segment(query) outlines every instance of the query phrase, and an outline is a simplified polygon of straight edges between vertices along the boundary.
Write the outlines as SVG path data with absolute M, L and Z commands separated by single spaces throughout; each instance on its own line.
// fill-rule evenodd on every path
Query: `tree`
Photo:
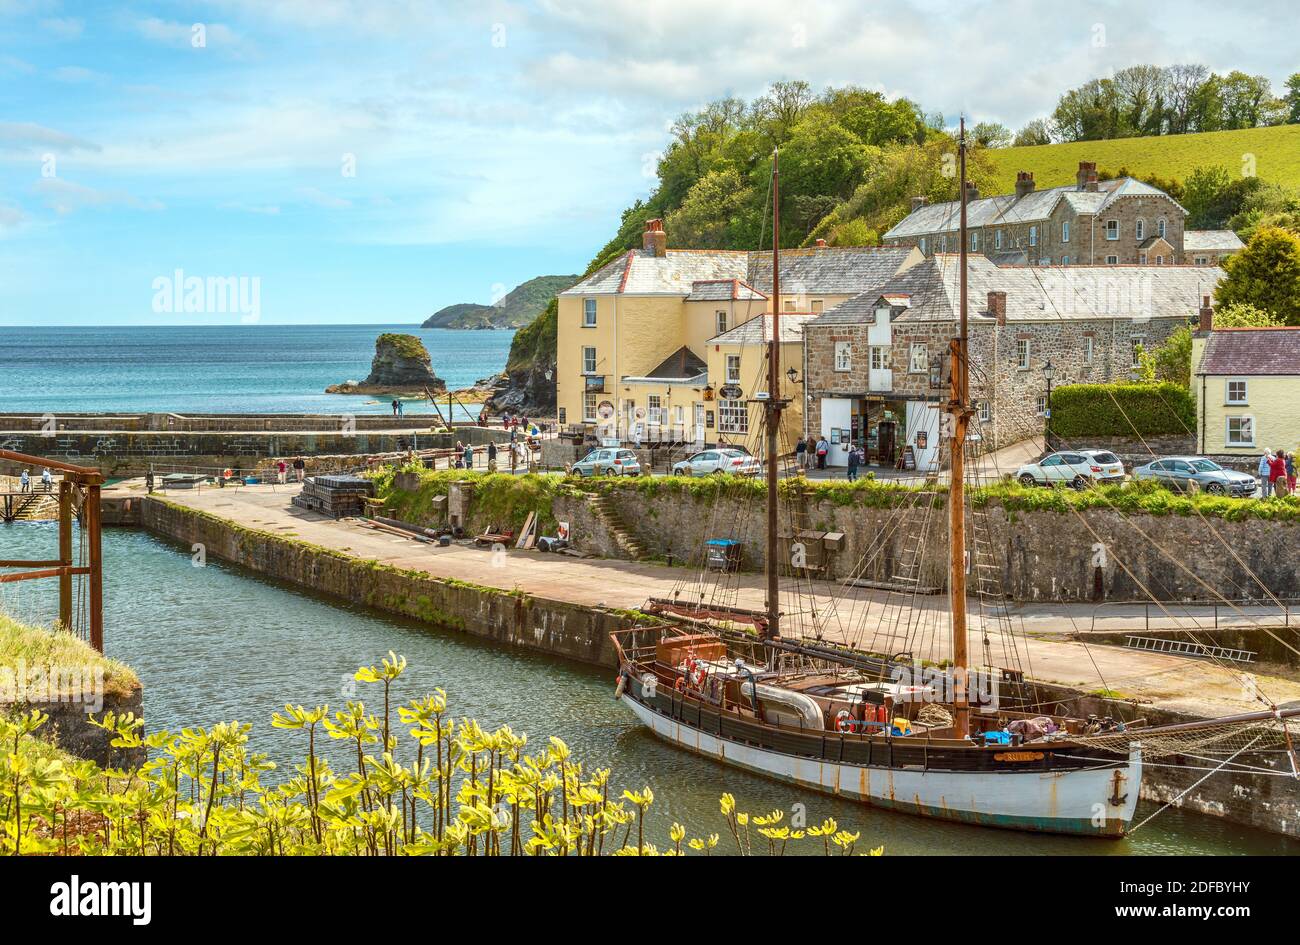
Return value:
M 1210 78 L 1210 72 L 1205 66 L 1198 64 L 1175 64 L 1165 70 L 1164 109 L 1164 132 L 1170 134 L 1181 134 L 1200 129 L 1198 123 L 1199 118 L 1197 106 L 1206 83 Z
M 1075 89 L 1069 91 L 1060 98 L 1052 116 L 1053 135 L 1067 141 L 1096 140 L 1118 137 L 1121 125 L 1119 99 L 1113 82 L 1108 79 L 1094 79 Z
M 1048 122 L 1043 119 L 1033 119 L 1020 130 L 1015 136 L 1013 143 L 1015 147 L 1046 145 L 1052 142 L 1051 132 Z
M 1283 98 L 1287 111 L 1285 119 L 1287 123 L 1300 123 L 1300 71 L 1291 75 L 1284 84 L 1287 91 Z
M 1000 148 L 1009 146 L 1012 142 L 1012 134 L 1006 126 L 995 122 L 979 122 L 971 131 L 971 137 L 976 144 L 989 148 Z
M 1222 127 L 1229 130 L 1234 129 L 1252 128 L 1267 123 L 1270 110 L 1276 108 L 1270 82 L 1266 76 L 1250 76 L 1235 69 L 1222 79 Z
M 1223 265 L 1227 276 L 1218 284 L 1215 301 L 1222 307 L 1245 303 L 1271 314 L 1287 325 L 1300 325 L 1300 236 L 1276 227 L 1259 227 L 1243 250 L 1228 258 Z
M 1225 227 L 1230 219 L 1241 211 L 1249 196 L 1263 185 L 1258 177 L 1238 177 L 1234 179 L 1226 168 L 1218 166 L 1196 168 L 1188 178 L 1184 186 L 1181 202 L 1189 214 L 1186 226 L 1190 229 L 1216 229 Z
M 743 227 L 745 214 L 754 202 L 751 191 L 734 167 L 710 171 L 692 186 L 681 206 L 667 215 L 665 225 L 678 245 L 696 248 L 726 248 L 732 246 L 739 230 Z

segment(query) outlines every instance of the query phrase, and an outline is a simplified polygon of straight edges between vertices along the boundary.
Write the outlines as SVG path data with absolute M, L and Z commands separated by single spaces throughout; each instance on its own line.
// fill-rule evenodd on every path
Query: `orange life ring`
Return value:
M 684 690 L 685 686 L 685 681 L 684 677 L 679 677 L 676 681 L 675 685 L 675 689 L 680 692 Z
M 853 721 L 848 710 L 840 710 L 836 717 L 836 730 L 841 733 L 851 733 L 853 730 Z

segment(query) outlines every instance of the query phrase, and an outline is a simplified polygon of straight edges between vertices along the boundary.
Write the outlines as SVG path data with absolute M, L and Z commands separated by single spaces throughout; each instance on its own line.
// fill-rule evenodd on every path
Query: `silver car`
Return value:
M 704 450 L 674 464 L 671 471 L 675 475 L 705 475 L 715 473 L 730 473 L 740 475 L 754 475 L 759 473 L 762 467 L 758 460 L 742 450 L 731 448 L 716 448 L 709 450 Z
M 1248 497 L 1254 495 L 1259 485 L 1258 480 L 1252 475 L 1224 468 L 1211 460 L 1194 456 L 1163 457 L 1133 470 L 1134 480 L 1153 480 L 1178 491 L 1191 491 L 1202 490 L 1209 494 Z
M 571 470 L 573 474 L 588 477 L 598 475 L 640 475 L 641 469 L 636 453 L 630 449 L 614 448 L 601 448 L 592 451 L 581 460 L 572 465 Z

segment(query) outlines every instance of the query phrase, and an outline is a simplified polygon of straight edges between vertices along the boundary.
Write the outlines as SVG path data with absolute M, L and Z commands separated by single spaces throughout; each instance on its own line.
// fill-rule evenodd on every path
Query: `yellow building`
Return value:
M 661 220 L 648 221 L 641 250 L 631 250 L 558 296 L 556 393 L 560 425 L 630 442 L 738 442 L 740 428 L 754 429 L 740 417 L 754 406 L 720 397 L 728 363 L 721 338 L 771 310 L 771 256 L 761 252 L 669 249 Z M 816 248 L 782 251 L 781 313 L 816 314 L 881 283 L 922 258 L 918 249 L 831 247 L 821 244 Z M 724 342 L 741 361 L 741 375 L 756 370 L 763 345 L 737 336 Z M 801 341 L 783 331 L 783 361 L 802 369 Z M 745 397 L 751 397 L 751 386 L 742 386 Z
M 708 346 L 708 375 L 719 383 L 720 393 L 735 393 L 726 388 L 738 388 L 741 396 L 733 400 L 718 397 L 716 442 L 745 446 L 750 453 L 757 455 L 761 452 L 764 434 L 762 430 L 763 396 L 769 392 L 768 346 L 772 336 L 772 316 L 766 314 L 712 338 Z M 803 350 L 803 325 L 815 316 L 810 313 L 783 313 L 780 318 L 781 332 L 780 371 L 782 376 L 780 395 L 789 402 L 782 414 L 780 441 L 781 452 L 791 452 L 803 428 L 802 364 Z M 788 373 L 792 368 L 795 373 L 793 380 Z
M 1208 298 L 1201 311 L 1200 326 L 1193 336 L 1192 365 L 1192 384 L 1197 402 L 1197 448 L 1201 454 L 1258 456 L 1266 450 L 1293 452 L 1300 446 L 1300 328 L 1214 328 Z

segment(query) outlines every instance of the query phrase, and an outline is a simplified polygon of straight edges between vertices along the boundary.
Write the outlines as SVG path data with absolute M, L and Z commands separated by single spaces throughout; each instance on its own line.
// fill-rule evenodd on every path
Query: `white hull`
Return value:
M 1131 820 L 1137 803 L 1141 772 L 1141 749 L 1134 745 L 1127 763 L 1057 772 L 957 772 L 868 766 L 796 757 L 707 734 L 662 715 L 631 697 L 621 700 L 659 737 L 706 757 L 820 791 L 887 809 L 960 822 L 1023 830 L 1101 836 L 1121 836 Z M 1123 777 L 1120 803 L 1114 805 L 1116 771 Z

